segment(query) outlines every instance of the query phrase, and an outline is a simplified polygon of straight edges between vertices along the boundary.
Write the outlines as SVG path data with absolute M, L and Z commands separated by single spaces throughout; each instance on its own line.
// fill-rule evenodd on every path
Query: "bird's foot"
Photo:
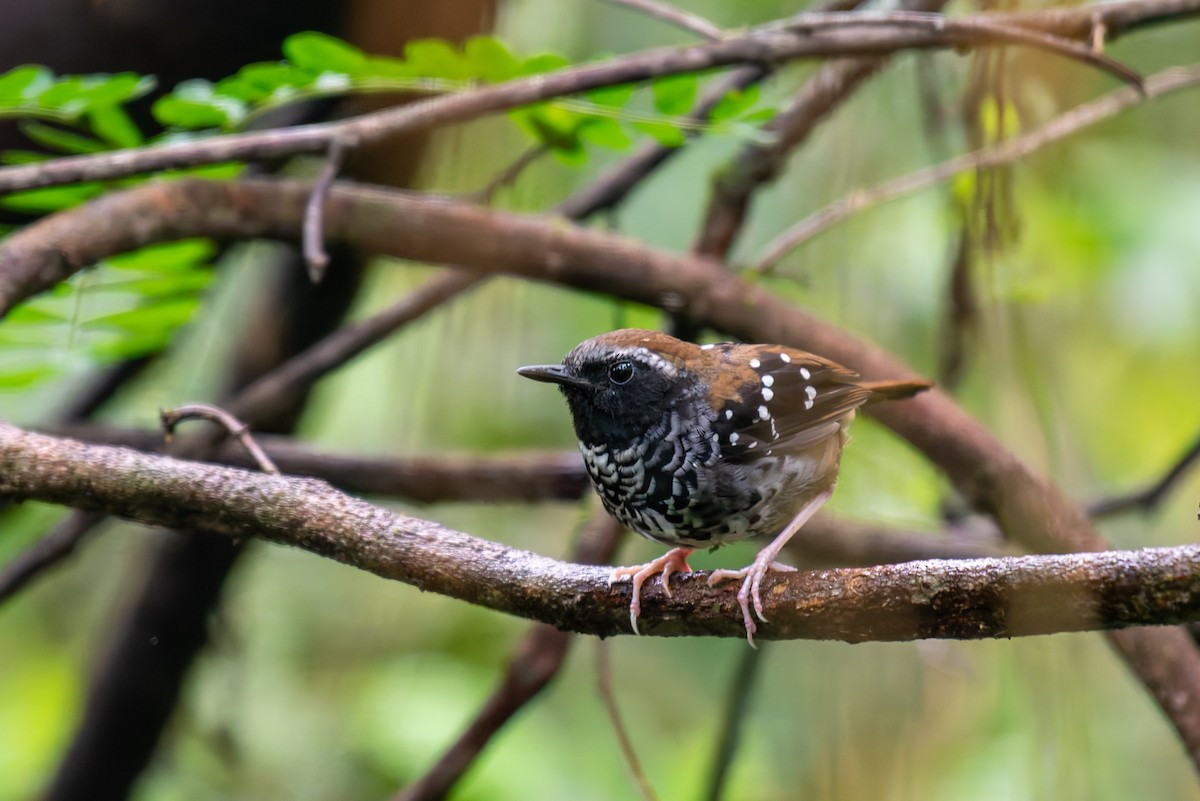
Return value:
M 678 547 L 645 564 L 615 568 L 609 576 L 609 586 L 628 577 L 632 579 L 632 596 L 630 604 L 630 620 L 632 629 L 635 634 L 640 634 L 637 623 L 640 612 L 640 598 L 642 586 L 647 580 L 657 574 L 661 574 L 661 582 L 665 595 L 670 599 L 671 593 L 668 580 L 672 574 L 678 572 L 693 572 L 686 560 L 695 549 Z
M 739 570 L 722 569 L 713 571 L 708 580 L 710 586 L 732 579 L 742 580 L 742 585 L 736 598 L 742 611 L 748 641 L 751 647 L 756 647 L 754 637 L 757 627 L 750 609 L 752 601 L 755 614 L 763 622 L 767 622 L 763 612 L 761 597 L 761 582 L 766 573 L 772 570 L 779 572 L 795 572 L 796 568 L 770 560 L 774 556 L 765 549 L 752 564 Z

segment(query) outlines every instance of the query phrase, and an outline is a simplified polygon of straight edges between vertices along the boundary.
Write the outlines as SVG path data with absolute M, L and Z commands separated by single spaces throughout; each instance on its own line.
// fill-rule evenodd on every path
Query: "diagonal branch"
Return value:
M 867 189 L 854 191 L 796 223 L 767 244 L 753 269 L 760 273 L 769 272 L 789 253 L 834 225 L 861 211 L 935 185 L 967 170 L 991 168 L 1013 163 L 1045 147 L 1115 115 L 1146 100 L 1200 85 L 1200 66 L 1167 69 L 1145 79 L 1144 94 L 1125 88 L 1119 89 L 1070 110 L 1035 130 L 993 146 L 962 155 Z

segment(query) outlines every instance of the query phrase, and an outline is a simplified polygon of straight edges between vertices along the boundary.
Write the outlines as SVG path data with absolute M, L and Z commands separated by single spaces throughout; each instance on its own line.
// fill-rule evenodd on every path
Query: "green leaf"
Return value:
M 135 147 L 143 143 L 144 139 L 140 131 L 123 108 L 115 105 L 95 107 L 88 115 L 90 125 L 93 131 L 109 144 L 119 148 Z
M 583 166 L 587 160 L 587 153 L 577 139 L 569 146 L 557 147 L 551 152 L 557 159 L 569 167 L 576 168 Z
M 622 108 L 627 104 L 637 90 L 633 85 L 625 84 L 598 88 L 590 90 L 583 95 L 586 100 L 596 105 L 611 108 Z
M 473 77 L 473 73 L 467 61 L 446 40 L 436 39 L 422 39 L 408 42 L 405 46 L 405 59 L 419 76 L 459 80 L 464 80 Z
M 689 112 L 694 104 L 698 86 L 698 78 L 692 74 L 679 74 L 656 79 L 651 85 L 654 107 L 659 113 L 671 116 L 680 116 Z
M 669 123 L 653 121 L 636 121 L 632 123 L 632 127 L 651 136 L 660 144 L 670 147 L 678 147 L 685 143 L 687 137 L 679 128 Z
M 108 149 L 102 142 L 86 136 L 59 128 L 53 127 L 34 121 L 25 121 L 20 124 L 20 130 L 33 141 L 49 149 L 69 154 L 88 154 L 100 152 Z
M 91 327 L 110 328 L 140 335 L 173 330 L 190 320 L 199 304 L 199 299 L 195 297 L 171 298 L 163 302 L 98 317 L 86 322 L 85 326 Z
M 563 55 L 551 51 L 528 57 L 520 66 L 520 75 L 532 75 L 555 71 L 570 66 L 571 62 Z
M 315 73 L 331 71 L 352 75 L 361 73 L 367 64 L 367 57 L 360 49 L 338 38 L 317 31 L 306 31 L 289 36 L 283 43 L 283 53 L 294 66 Z
M 58 324 L 64 322 L 67 318 L 63 315 L 45 307 L 45 304 L 40 304 L 36 302 L 27 302 L 19 305 L 8 314 L 5 319 L 6 325 L 27 325 Z
M 0 197 L 0 206 L 11 209 L 28 212 L 48 212 L 60 210 L 78 205 L 103 193 L 104 187 L 98 183 L 84 183 L 65 186 L 36 189 L 13 193 Z
M 0 153 L 0 163 L 7 164 L 25 164 L 42 163 L 51 159 L 47 154 L 41 152 L 25 150 L 7 150 Z
M 54 74 L 48 69 L 39 65 L 24 65 L 12 69 L 0 76 L 0 105 L 19 105 L 35 97 L 54 83 Z
M 82 81 L 79 77 L 72 76 L 61 78 L 43 91 L 36 98 L 39 105 L 45 108 L 56 109 L 72 114 L 81 113 L 87 105 L 85 88 Z
M 476 36 L 469 39 L 464 46 L 464 55 L 468 65 L 472 68 L 473 74 L 489 82 L 497 83 L 509 80 L 519 73 L 521 65 L 504 43 L 494 37 L 486 36 Z
M 0 370 L 0 389 L 7 390 L 22 390 L 58 375 L 60 371 L 55 367 L 42 364 L 25 368 Z
M 99 291 L 135 294 L 143 298 L 165 299 L 174 296 L 192 296 L 205 289 L 212 283 L 213 273 L 207 269 L 193 269 L 169 275 L 107 282 L 89 287 L 89 291 L 94 292 Z
M 518 109 L 510 113 L 515 122 L 536 140 L 552 150 L 572 151 L 579 148 L 578 130 L 583 119 L 580 115 L 560 106 L 549 103 L 542 103 L 522 109 Z
M 266 89 L 248 80 L 240 73 L 224 78 L 213 85 L 212 94 L 221 96 L 245 103 L 254 103 L 262 100 L 270 95 L 274 88 Z
M 753 84 L 744 89 L 732 91 L 726 94 L 713 108 L 710 114 L 710 121 L 719 122 L 734 119 L 747 112 L 757 103 L 761 95 L 761 90 L 757 84 Z
M 168 95 L 157 99 L 152 108 L 152 114 L 161 125 L 192 129 L 219 128 L 231 127 L 231 119 L 226 107 L 211 101 L 186 99 L 175 95 Z
M 364 71 L 364 75 L 385 78 L 410 78 L 419 77 L 417 71 L 407 62 L 401 59 L 383 56 L 369 56 Z
M 583 140 L 599 146 L 615 150 L 626 150 L 631 146 L 632 140 L 620 123 L 615 119 L 604 117 L 593 117 L 584 121 L 579 130 L 579 136 Z
M 766 107 L 740 117 L 739 122 L 751 124 L 763 124 L 768 122 L 776 116 L 777 112 L 775 108 Z
M 150 272 L 158 272 L 189 267 L 210 261 L 215 255 L 217 251 L 216 245 L 209 239 L 192 238 L 143 247 L 137 250 L 108 258 L 102 263 L 107 267 L 119 270 L 134 270 Z
M 89 76 L 83 81 L 84 92 L 90 105 L 98 106 L 122 104 L 142 96 L 151 91 L 156 86 L 156 79 L 152 76 L 143 76 L 129 71 L 112 75 Z

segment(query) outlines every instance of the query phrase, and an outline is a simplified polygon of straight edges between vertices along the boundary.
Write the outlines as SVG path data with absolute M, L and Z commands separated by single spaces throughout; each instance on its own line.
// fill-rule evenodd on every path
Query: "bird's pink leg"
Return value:
M 753 637 L 757 628 L 750 611 L 751 599 L 758 618 L 765 622 L 760 592 L 761 582 L 766 573 L 771 570 L 790 572 L 796 569 L 775 561 L 782 549 L 795 533 L 830 499 L 833 490 L 830 488 L 813 497 L 797 514 L 774 540 L 760 551 L 751 565 L 739 570 L 716 570 L 711 574 L 708 582 L 710 586 L 729 579 L 743 579 L 737 598 L 743 614 L 749 645 L 756 648 Z
M 635 634 L 640 634 L 637 623 L 640 612 L 640 596 L 642 585 L 652 576 L 661 573 L 661 583 L 665 594 L 670 598 L 669 577 L 676 572 L 693 572 L 686 560 L 696 549 L 681 547 L 677 547 L 646 564 L 615 568 L 608 579 L 610 585 L 627 577 L 632 577 L 632 597 L 630 605 L 630 617 L 632 629 Z

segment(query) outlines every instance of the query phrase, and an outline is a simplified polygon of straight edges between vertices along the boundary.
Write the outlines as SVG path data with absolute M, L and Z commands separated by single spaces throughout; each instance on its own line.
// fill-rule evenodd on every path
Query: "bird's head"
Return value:
M 516 372 L 531 379 L 557 384 L 568 401 L 578 437 L 584 442 L 622 442 L 635 438 L 662 421 L 668 413 L 693 394 L 698 386 L 688 361 L 699 358 L 699 347 L 658 332 L 635 329 L 625 329 L 597 336 L 576 346 L 559 365 L 524 366 Z

